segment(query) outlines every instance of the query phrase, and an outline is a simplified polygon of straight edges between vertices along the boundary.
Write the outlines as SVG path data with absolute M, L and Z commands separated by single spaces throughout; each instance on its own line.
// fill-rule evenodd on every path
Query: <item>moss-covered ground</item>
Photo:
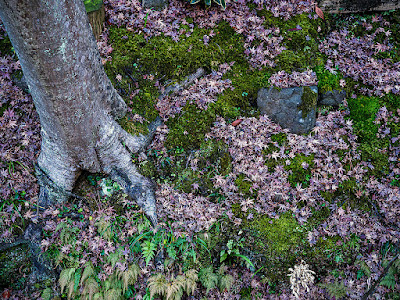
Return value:
M 304 259 L 316 273 L 315 283 L 325 282 L 326 278 L 347 282 L 355 278 L 360 281 L 366 279 L 369 268 L 360 268 L 360 259 L 365 259 L 365 249 L 378 254 L 380 259 L 384 260 L 381 248 L 385 245 L 356 230 L 344 236 L 330 228 L 330 234 L 313 236 L 313 232 L 327 230 L 333 218 L 358 212 L 375 218 L 376 201 L 367 191 L 367 181 L 373 177 L 393 187 L 400 187 L 400 176 L 392 174 L 395 163 L 391 149 L 398 146 L 400 122 L 389 118 L 376 120 L 383 106 L 395 116 L 400 106 L 399 94 L 389 93 L 381 97 L 364 95 L 354 86 L 361 87 L 365 84 L 347 77 L 338 69 L 336 73 L 328 71 L 325 66 L 329 58 L 319 51 L 318 45 L 328 33 L 343 26 L 340 18 L 326 14 L 325 20 L 310 18 L 308 13 L 299 14 L 287 20 L 274 16 L 269 10 L 257 10 L 257 15 L 265 18 L 264 28 L 279 28 L 286 49 L 274 59 L 275 65 L 256 69 L 251 67 L 245 55 L 245 36 L 236 32 L 226 21 L 221 21 L 213 30 L 215 34 L 206 45 L 202 38 L 211 31 L 199 27 L 192 18 L 186 18 L 187 24 L 194 24 L 193 31 L 189 37 L 182 36 L 178 42 L 163 34 L 146 39 L 143 33 L 135 33 L 123 27 L 109 26 L 108 42 L 112 47 L 111 60 L 105 64 L 106 73 L 129 107 L 129 113 L 119 122 L 130 134 L 147 133 L 147 122 L 153 121 L 159 114 L 158 101 L 161 86 L 167 86 L 181 81 L 201 67 L 209 74 L 223 64 L 236 63 L 223 75 L 222 80 L 230 80 L 234 89 L 228 88 L 204 109 L 192 102 L 187 102 L 178 113 L 165 121 L 168 131 L 162 149 L 149 147 L 144 154 L 132 155 L 140 173 L 156 182 L 159 190 L 168 185 L 179 195 L 209 199 L 209 204 L 225 207 L 209 229 L 186 236 L 175 232 L 186 231 L 172 225 L 179 220 L 164 215 L 161 221 L 165 226 L 158 232 L 152 232 L 149 223 L 140 215 L 140 211 L 119 192 L 111 196 L 99 197 L 101 174 L 83 176 L 76 192 L 92 199 L 87 205 L 91 209 L 79 211 L 79 205 L 59 213 L 59 221 L 74 209 L 81 214 L 82 228 L 75 227 L 72 221 L 54 231 L 64 233 L 64 238 L 53 238 L 60 243 L 47 248 L 47 254 L 63 268 L 76 268 L 75 275 L 67 280 L 79 283 L 83 269 L 79 263 L 90 244 L 79 245 L 73 235 L 89 226 L 106 242 L 122 243 L 123 238 L 117 234 L 133 226 L 136 230 L 127 238 L 136 262 L 145 261 L 146 272 L 154 259 L 156 247 L 164 249 L 166 269 L 169 277 L 192 269 L 203 270 L 212 266 L 211 270 L 218 270 L 222 263 L 235 270 L 238 282 L 249 271 L 267 289 L 270 296 L 291 291 L 287 271 Z M 256 105 L 257 94 L 260 88 L 269 86 L 268 78 L 277 71 L 302 72 L 313 68 L 318 79 L 319 92 L 344 89 L 347 94 L 347 105 L 336 108 L 319 108 L 318 117 L 325 121 L 331 113 L 346 112 L 344 119 L 352 124 L 352 135 L 357 137 L 354 151 L 359 155 L 353 159 L 349 159 L 351 144 L 347 135 L 342 137 L 347 147 L 332 152 L 348 173 L 362 162 L 369 166 L 359 178 L 357 174 L 336 182 L 328 183 L 335 175 L 320 171 L 320 164 L 327 165 L 330 161 L 320 159 L 320 154 L 311 151 L 293 150 L 295 145 L 288 143 L 292 136 L 284 131 L 270 133 L 269 141 L 259 154 L 271 177 L 280 168 L 291 192 L 313 189 L 318 178 L 337 188 L 320 188 L 318 199 L 313 202 L 304 199 L 297 201 L 296 197 L 276 198 L 277 204 L 292 205 L 290 209 L 274 209 L 267 213 L 255 206 L 245 209 L 239 200 L 259 201 L 263 191 L 250 179 L 245 170 L 236 174 L 235 164 L 241 153 L 233 152 L 230 144 L 213 137 L 211 133 L 216 121 L 222 118 L 229 124 L 240 118 L 261 117 Z M 113 284 L 121 297 L 130 298 L 136 293 L 149 296 L 149 291 L 129 283 L 129 290 L 120 277 L 108 277 L 103 281 L 93 275 L 98 281 L 98 293 L 107 292 Z M 375 58 L 399 61 L 399 14 L 393 12 L 385 15 L 390 22 L 391 40 L 395 45 L 392 50 L 377 53 Z M 101 262 L 112 266 L 127 261 L 123 249 L 113 245 L 116 257 L 109 260 L 103 251 Z M 258 288 L 256 284 L 237 285 L 235 293 L 244 299 L 253 297 Z M 348 25 L 356 37 L 364 34 L 360 18 L 371 19 L 373 15 L 355 16 L 353 24 Z M 109 205 L 116 215 L 103 224 L 100 217 L 88 212 L 98 209 L 106 212 Z M 228 290 L 215 288 L 221 281 L 222 275 L 216 275 L 214 286 L 204 279 L 199 279 L 206 290 L 214 288 L 214 296 Z M 303 105 L 316 104 L 316 96 L 307 86 Z M 230 188 L 230 194 L 217 184 L 215 178 L 232 181 L 235 186 Z M 1 55 L 9 54 L 10 42 L 6 39 L 0 41 Z M 59 248 L 68 244 L 77 245 L 74 250 L 64 256 Z M 393 287 L 386 285 L 388 291 L 398 298 L 397 283 Z M 71 294 L 79 298 L 78 284 L 74 282 Z M 144 118 L 146 122 L 133 121 L 136 114 Z M 98 274 L 108 273 L 96 265 Z M 231 128 L 246 135 L 246 129 Z M 300 217 L 301 211 L 308 215 L 304 221 Z M 189 25 L 180 25 L 181 29 L 190 30 Z M 378 36 L 376 40 L 383 42 L 385 36 Z M 311 132 L 308 136 L 317 138 L 316 132 Z M 209 294 L 202 290 L 196 296 Z M 270 158 L 280 151 L 280 157 Z M 176 201 L 171 190 L 168 195 Z M 329 143 L 331 138 L 327 137 L 324 143 Z

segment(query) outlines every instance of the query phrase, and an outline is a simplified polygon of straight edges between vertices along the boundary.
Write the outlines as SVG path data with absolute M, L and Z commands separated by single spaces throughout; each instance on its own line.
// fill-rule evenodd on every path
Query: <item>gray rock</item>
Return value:
M 331 91 L 329 91 L 325 93 L 320 94 L 320 97 L 318 103 L 319 105 L 334 106 L 338 106 L 343 103 L 343 102 L 346 97 L 346 93 L 343 89 L 342 91 L 335 90 Z
M 316 108 L 318 97 L 318 90 L 317 86 L 305 87 L 298 87 L 278 89 L 273 87 L 269 88 L 263 88 L 258 91 L 257 104 L 262 114 L 266 114 L 275 122 L 284 128 L 288 129 L 293 133 L 300 134 L 310 132 L 315 125 L 316 119 Z
M 168 5 L 168 0 L 142 0 L 142 7 L 145 8 L 153 8 L 156 10 L 161 10 L 167 7 Z

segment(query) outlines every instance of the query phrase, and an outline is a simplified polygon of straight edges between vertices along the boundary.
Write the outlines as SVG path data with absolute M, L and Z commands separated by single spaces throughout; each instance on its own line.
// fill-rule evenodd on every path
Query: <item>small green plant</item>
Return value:
M 232 239 L 228 241 L 227 246 L 226 244 L 227 249 L 225 249 L 221 250 L 220 255 L 220 262 L 222 262 L 226 260 L 229 256 L 232 256 L 240 258 L 244 260 L 248 268 L 254 268 L 253 264 L 248 257 L 244 256 L 245 255 L 240 254 L 240 249 L 244 247 L 243 246 L 244 238 L 241 238 L 239 241 L 235 242 Z
M 227 269 L 226 267 L 223 263 L 218 270 L 217 273 L 214 273 L 213 267 L 209 266 L 200 270 L 199 275 L 199 277 L 200 281 L 205 288 L 207 293 L 213 288 L 218 287 L 221 292 L 227 290 L 229 291 L 232 286 L 234 282 L 234 278 L 233 276 L 229 274 L 225 274 L 225 273 Z
M 151 241 L 147 240 L 146 240 L 141 244 L 143 257 L 145 258 L 146 264 L 147 266 L 149 263 L 155 256 L 157 248 L 157 244 Z
M 399 277 L 400 275 L 400 258 L 398 258 L 390 267 L 388 270 L 388 272 L 384 278 L 380 281 L 380 285 L 385 286 L 389 288 L 394 290 L 396 286 L 396 283 L 398 279 L 395 277 Z M 383 266 L 383 267 L 387 267 L 389 261 L 384 261 Z
M 357 279 L 359 279 L 363 277 L 363 276 L 370 277 L 371 273 L 371 271 L 367 264 L 363 261 L 361 261 L 358 263 L 360 268 L 357 272 Z
M 114 182 L 109 178 L 103 178 L 100 182 L 99 186 L 102 188 L 102 195 L 109 196 L 110 196 L 116 191 L 122 190 L 118 183 Z

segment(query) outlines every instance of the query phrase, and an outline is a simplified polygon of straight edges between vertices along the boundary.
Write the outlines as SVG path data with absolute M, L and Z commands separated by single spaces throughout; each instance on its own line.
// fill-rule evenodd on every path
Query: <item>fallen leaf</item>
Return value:
M 315 6 L 315 11 L 318 16 L 322 19 L 324 20 L 324 15 L 322 10 L 317 6 Z
M 5 289 L 1 295 L 2 299 L 8 299 L 11 297 L 11 293 L 10 290 L 6 289 L 6 291 Z
M 230 124 L 233 126 L 236 126 L 240 124 L 243 120 L 244 119 L 238 119 Z

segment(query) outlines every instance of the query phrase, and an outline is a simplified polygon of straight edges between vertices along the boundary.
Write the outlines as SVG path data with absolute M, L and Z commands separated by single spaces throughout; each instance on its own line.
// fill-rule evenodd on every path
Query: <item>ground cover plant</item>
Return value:
M 399 221 L 400 217 L 400 98 L 399 11 L 358 15 L 317 15 L 312 1 L 234 1 L 209 5 L 174 0 L 162 11 L 143 9 L 138 1 L 105 0 L 106 26 L 98 45 L 107 74 L 128 105 L 129 114 L 119 122 L 131 134 L 144 133 L 148 123 L 160 116 L 163 120 L 151 145 L 143 152 L 132 157 L 141 173 L 155 181 L 160 226 L 154 230 L 139 208 L 121 191 L 120 187 L 102 174 L 83 174 L 70 202 L 42 211 L 36 206 L 38 191 L 33 164 L 40 150 L 40 124 L 28 91 L 24 91 L 13 83 L 21 76 L 19 64 L 4 29 L 0 25 L 0 200 L 0 242 L 13 242 L 24 230 L 28 222 L 44 221 L 43 255 L 49 259 L 59 274 L 59 280 L 43 282 L 33 287 L 26 283 L 29 267 L 24 269 L 20 278 L 1 288 L 2 298 L 21 299 L 216 299 L 336 299 L 360 298 L 367 295 L 389 299 L 400 299 Z M 316 127 L 308 134 L 299 135 L 290 133 L 259 112 L 255 104 L 259 88 L 273 86 L 279 88 L 318 85 L 320 91 L 345 90 L 347 98 L 338 108 L 319 107 Z M 167 89 L 195 72 L 202 67 L 206 74 L 185 89 L 160 97 Z

